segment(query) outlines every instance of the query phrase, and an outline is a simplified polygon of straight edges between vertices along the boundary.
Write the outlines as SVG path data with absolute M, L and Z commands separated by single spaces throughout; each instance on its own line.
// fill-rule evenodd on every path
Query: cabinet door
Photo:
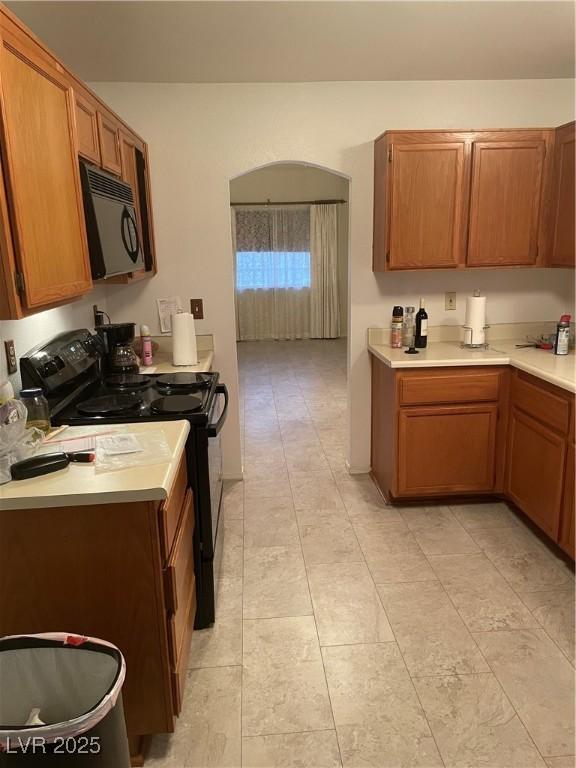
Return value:
M 101 164 L 98 130 L 97 112 L 95 106 L 87 99 L 79 93 L 75 93 L 75 107 L 76 127 L 78 146 L 78 153 L 85 158 L 98 165 Z
M 566 446 L 565 439 L 527 415 L 513 407 L 510 420 L 508 466 L 506 483 L 508 494 L 521 510 L 552 538 L 557 541 L 558 536 L 563 487 L 563 481 Z
M 531 266 L 537 263 L 544 162 L 546 143 L 542 138 L 533 140 L 477 142 L 473 143 L 469 235 L 467 266 Z
M 98 112 L 97 116 L 100 145 L 101 164 L 104 169 L 116 175 L 121 175 L 122 170 L 120 148 L 119 127 L 117 123 Z
M 553 187 L 552 192 L 552 238 L 550 258 L 550 266 L 571 267 L 576 266 L 575 243 L 575 130 L 576 123 L 573 122 L 557 129 L 555 139 Z
M 60 73 L 18 40 L 7 33 L 2 39 L 0 52 L 1 120 L 4 148 L 4 173 L 11 212 L 11 225 L 18 265 L 22 273 L 21 300 L 26 310 L 35 310 L 82 295 L 92 288 L 76 149 L 73 93 L 66 80 Z
M 398 496 L 423 496 L 462 493 L 488 492 L 494 490 L 495 476 L 494 470 L 496 430 L 498 406 L 494 404 L 482 405 L 404 408 L 400 410 L 398 440 Z
M 462 242 L 464 191 L 465 142 L 455 142 L 449 143 L 394 144 L 390 146 L 391 160 L 389 187 L 389 222 L 387 262 L 387 270 L 457 267 L 462 260 Z
M 564 478 L 564 485 L 561 520 L 559 542 L 561 547 L 574 559 L 575 555 L 575 450 L 574 443 L 570 443 L 567 449 L 566 462 Z

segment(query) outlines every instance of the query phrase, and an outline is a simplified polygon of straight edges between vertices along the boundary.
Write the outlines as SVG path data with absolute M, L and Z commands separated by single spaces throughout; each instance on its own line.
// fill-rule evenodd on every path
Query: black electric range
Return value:
M 220 442 L 220 432 L 225 422 L 228 403 L 227 387 L 219 382 L 219 373 L 130 374 L 105 376 L 101 374 L 102 349 L 98 338 L 84 328 L 62 334 L 36 347 L 20 359 L 23 387 L 42 387 L 50 405 L 52 426 L 128 423 L 185 419 L 191 424 L 186 446 L 186 454 L 189 486 L 193 489 L 196 522 L 194 537 L 195 571 L 197 590 L 196 628 L 205 628 L 215 621 L 214 585 L 214 563 L 222 494 L 222 464 Z

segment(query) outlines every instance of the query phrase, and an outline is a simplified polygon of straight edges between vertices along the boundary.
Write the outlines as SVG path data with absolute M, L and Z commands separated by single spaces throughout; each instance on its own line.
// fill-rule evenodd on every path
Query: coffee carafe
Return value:
M 135 336 L 135 323 L 120 323 L 118 324 L 107 324 L 96 326 L 96 332 L 103 339 L 104 346 L 103 369 L 104 375 L 117 374 L 131 374 L 139 372 L 138 358 L 132 346 Z

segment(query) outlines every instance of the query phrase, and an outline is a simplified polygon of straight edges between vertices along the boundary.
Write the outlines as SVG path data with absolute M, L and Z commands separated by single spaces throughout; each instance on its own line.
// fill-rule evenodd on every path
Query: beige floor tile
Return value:
M 243 768 L 340 768 L 341 764 L 336 732 L 332 730 L 312 732 L 251 737 L 243 737 Z
M 330 471 L 325 472 L 291 473 L 290 478 L 295 509 L 318 508 L 324 507 L 333 508 L 342 508 L 343 504 L 338 489 Z
M 517 524 L 517 517 L 504 502 L 497 502 L 493 503 L 463 504 L 449 507 L 458 521 L 466 530 L 475 530 L 487 528 L 503 528 L 510 527 Z
M 389 523 L 396 522 L 404 524 L 402 519 L 398 510 L 385 504 L 384 499 L 376 503 L 362 502 L 347 503 L 346 507 L 349 518 L 354 524 Z
M 490 671 L 473 639 L 443 588 L 438 582 L 431 581 L 418 583 L 382 584 L 378 588 L 386 612 L 409 671 L 413 677 L 433 675 L 464 674 Z
M 323 450 L 319 447 L 297 446 L 286 446 L 285 452 L 288 470 L 290 472 L 307 472 L 314 471 L 329 470 L 330 468 Z
M 242 577 L 243 567 L 243 520 L 223 520 L 219 525 L 218 531 L 217 548 L 222 553 L 220 562 L 218 568 L 217 578 L 230 577 Z
M 307 566 L 325 563 L 365 562 L 353 529 L 349 521 L 334 523 L 327 523 L 312 525 L 305 525 L 300 527 L 300 533 L 304 559 Z
M 476 529 L 471 532 L 472 537 L 479 547 L 487 553 L 490 557 L 498 555 L 516 555 L 536 551 L 542 551 L 544 547 L 538 537 L 526 526 L 520 522 L 516 525 L 504 528 Z
M 230 520 L 237 519 L 242 519 L 243 515 L 244 499 L 244 486 L 243 482 L 239 482 L 225 481 L 222 502 L 222 510 L 224 514 L 224 519 Z
M 248 500 L 245 505 L 244 518 L 244 547 L 266 547 L 275 546 L 298 547 L 300 543 L 293 504 L 291 496 L 284 498 L 279 497 Z
M 309 615 L 312 611 L 305 568 L 300 548 L 270 547 L 245 549 L 244 584 L 244 618 L 264 618 Z
M 563 756 L 546 758 L 545 761 L 547 768 L 576 768 L 576 756 L 572 755 L 570 756 Z
M 193 670 L 189 671 L 182 711 L 176 723 L 175 734 L 157 736 L 152 739 L 145 766 L 168 768 L 239 768 L 241 761 L 241 666 Z
M 242 731 L 244 736 L 248 736 L 321 730 L 333 728 L 333 721 L 324 672 L 323 663 L 319 662 L 278 663 L 262 664 L 245 666 L 243 671 Z
M 372 766 L 380 768 L 404 766 L 430 768 L 443 765 L 397 644 L 391 643 L 348 645 L 323 648 L 323 654 L 335 722 L 344 766 Z
M 574 581 L 574 576 L 568 567 L 543 548 L 514 555 L 487 553 L 489 558 L 514 590 L 525 592 L 572 588 Z
M 452 768 L 544 768 L 544 762 L 525 728 L 493 674 L 420 678 L 413 681 L 446 767 Z
M 324 525 L 335 525 L 349 522 L 348 512 L 342 507 L 339 508 L 316 508 L 296 509 L 297 524 L 301 527 L 305 526 Z
M 436 507 L 425 507 L 403 508 L 401 514 L 407 525 L 412 532 L 421 548 L 427 555 L 448 554 L 462 554 L 480 552 L 478 547 L 466 531 L 458 522 L 448 507 L 438 506 Z
M 321 661 L 321 655 L 314 617 L 310 616 L 264 619 L 244 620 L 244 631 L 243 662 L 245 666 L 257 666 L 261 663 L 281 663 L 314 662 Z
M 287 475 L 282 475 L 279 473 L 270 473 L 267 478 L 259 479 L 253 479 L 249 477 L 244 481 L 245 487 L 245 503 L 258 499 L 285 497 L 289 497 L 291 493 L 290 484 Z
M 574 670 L 565 657 L 542 629 L 503 631 L 474 634 L 483 653 L 542 755 L 547 756 L 564 755 L 574 751 Z
M 573 663 L 575 659 L 575 604 L 574 589 L 524 593 L 519 593 L 522 600 L 532 612 L 535 618 Z
M 401 554 L 421 554 L 421 550 L 412 534 L 402 520 L 393 519 L 390 521 L 378 523 L 356 523 L 355 518 L 351 518 L 356 535 L 367 562 L 374 563 L 385 560 L 388 555 Z
M 369 569 L 376 584 L 391 582 L 397 583 L 408 582 L 415 582 L 436 581 L 437 577 L 430 565 L 427 558 L 419 551 L 400 553 L 401 554 L 386 554 L 376 559 L 367 561 Z
M 211 627 L 193 632 L 190 653 L 189 668 L 197 668 L 231 666 L 242 664 L 242 623 L 239 615 L 229 614 L 227 615 L 216 616 L 216 621 Z
M 487 631 L 499 629 L 513 629 L 537 626 L 537 622 L 524 604 L 483 553 L 476 555 L 457 555 L 431 556 L 429 560 L 440 581 L 468 627 L 472 631 Z
M 318 631 L 321 645 L 333 645 L 349 643 L 363 643 L 392 641 L 394 637 L 368 570 L 364 563 L 314 565 L 308 568 L 308 576 Z
M 217 617 L 232 615 L 242 618 L 242 607 L 243 585 L 242 577 L 236 577 L 223 576 L 215 580 L 215 612 Z

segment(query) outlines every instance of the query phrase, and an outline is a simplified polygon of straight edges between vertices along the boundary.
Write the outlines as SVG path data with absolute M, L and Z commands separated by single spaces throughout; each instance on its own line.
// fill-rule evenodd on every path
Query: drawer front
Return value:
M 160 508 L 160 538 L 161 550 L 163 562 L 166 562 L 170 556 L 174 541 L 187 489 L 187 473 L 186 456 L 183 454 L 180 464 L 176 473 L 175 479 L 168 498 L 163 502 Z
M 196 612 L 196 592 L 194 587 L 189 597 L 189 602 L 185 611 L 183 607 L 182 611 L 185 615 L 185 620 L 183 623 L 183 631 L 182 640 L 177 657 L 177 661 L 172 670 L 172 685 L 173 693 L 174 713 L 177 717 L 181 711 L 187 674 L 190 647 Z
M 420 373 L 402 373 L 398 375 L 399 399 L 401 405 L 416 405 L 475 402 L 484 402 L 497 401 L 499 397 L 500 382 L 501 374 L 500 370 L 485 370 L 479 371 L 460 370 L 452 372 L 443 372 L 432 371 Z
M 570 402 L 569 398 L 553 392 L 541 386 L 533 380 L 518 373 L 513 379 L 512 390 L 512 401 L 515 407 L 533 417 L 552 429 L 562 434 L 566 434 L 569 428 L 570 418 Z
M 194 527 L 193 491 L 189 490 L 186 496 L 182 509 L 178 528 L 172 552 L 164 573 L 166 606 L 167 610 L 172 613 L 177 613 L 180 606 L 186 606 L 190 584 L 194 578 L 193 537 Z

